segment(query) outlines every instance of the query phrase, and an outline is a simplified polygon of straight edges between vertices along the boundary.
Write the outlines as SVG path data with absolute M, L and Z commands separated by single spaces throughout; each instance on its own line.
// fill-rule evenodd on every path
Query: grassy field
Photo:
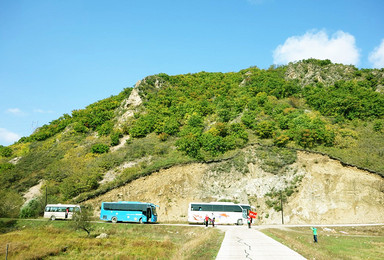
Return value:
M 313 239 L 312 232 L 309 227 L 274 229 L 268 229 L 260 230 L 269 236 L 293 249 L 308 259 L 314 259 L 318 260 L 323 259 L 384 259 L 384 226 L 366 226 L 364 227 L 340 227 L 318 228 L 318 244 L 313 243 Z
M 75 231 L 71 226 L 69 221 L 59 221 L 9 220 L 2 219 L 0 223 L 0 259 L 5 259 L 6 249 L 8 243 L 8 259 L 215 259 L 225 233 L 216 229 L 191 226 L 167 226 L 155 224 L 126 224 L 94 223 L 94 230 L 89 237 L 85 231 Z M 108 238 L 95 238 L 102 233 L 107 233 Z

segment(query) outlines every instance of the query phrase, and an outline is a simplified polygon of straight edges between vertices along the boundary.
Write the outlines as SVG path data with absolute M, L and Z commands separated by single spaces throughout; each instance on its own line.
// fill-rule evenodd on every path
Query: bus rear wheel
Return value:
M 117 223 L 117 217 L 112 217 L 111 219 L 112 223 Z
M 51 221 L 54 221 L 56 218 L 53 214 L 50 218 Z
M 139 219 L 139 224 L 143 224 L 142 218 Z
M 243 225 L 243 223 L 242 219 L 238 219 L 237 224 L 238 225 Z

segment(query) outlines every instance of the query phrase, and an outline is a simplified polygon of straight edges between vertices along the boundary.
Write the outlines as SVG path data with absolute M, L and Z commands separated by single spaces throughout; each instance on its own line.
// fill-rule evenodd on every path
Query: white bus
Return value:
M 203 223 L 206 216 L 210 218 L 214 217 L 217 224 L 234 224 L 241 225 L 246 222 L 248 215 L 251 206 L 247 204 L 237 204 L 229 202 L 212 202 L 208 203 L 198 202 L 194 202 L 189 204 L 188 215 L 188 223 Z
M 68 204 L 47 204 L 45 208 L 44 214 L 44 218 L 47 218 L 51 220 L 60 219 L 72 219 L 73 215 L 74 212 L 79 211 L 80 211 L 80 205 Z

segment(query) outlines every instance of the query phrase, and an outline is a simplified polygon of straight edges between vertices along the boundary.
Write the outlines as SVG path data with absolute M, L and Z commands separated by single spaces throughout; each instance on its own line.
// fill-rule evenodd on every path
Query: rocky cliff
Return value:
M 373 223 L 384 222 L 384 179 L 379 175 L 349 166 L 345 166 L 340 162 L 323 155 L 299 151 L 295 162 L 285 166 L 280 172 L 270 172 L 264 167 L 261 159 L 257 157 L 257 147 L 251 146 L 244 150 L 242 156 L 245 167 L 239 167 L 239 162 L 234 159 L 206 164 L 196 163 L 173 167 L 153 173 L 152 175 L 141 178 L 92 200 L 86 202 L 98 209 L 101 201 L 145 201 L 152 202 L 160 206 L 159 213 L 159 221 L 187 221 L 187 215 L 188 203 L 195 201 L 231 201 L 245 203 L 249 203 L 255 207 L 259 217 L 257 224 L 281 224 L 280 197 L 280 190 L 282 190 L 284 220 L 285 224 L 305 224 L 309 223 L 324 224 L 349 223 Z M 232 164 L 231 170 L 224 173 L 219 170 L 224 166 L 228 169 L 228 164 Z M 94 215 L 99 215 L 97 209 Z

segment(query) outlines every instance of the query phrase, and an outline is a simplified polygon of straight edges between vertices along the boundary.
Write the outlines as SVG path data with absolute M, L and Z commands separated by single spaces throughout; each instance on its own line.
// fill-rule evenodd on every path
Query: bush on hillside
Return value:
M 37 199 L 32 199 L 29 203 L 22 208 L 21 208 L 19 217 L 22 218 L 35 218 L 43 214 L 44 210 L 44 205 L 41 201 L 41 199 L 35 198 Z
M 11 157 L 13 152 L 11 148 L 9 147 L 1 146 L 0 144 L 0 156 L 7 157 Z
M 23 199 L 21 195 L 19 194 L 14 190 L 4 189 L 0 189 L 0 218 L 11 218 L 18 217 L 21 205 L 23 204 Z
M 99 144 L 96 144 L 92 145 L 91 150 L 92 153 L 97 154 L 101 154 L 109 152 L 109 147 L 108 145 L 97 143 Z

